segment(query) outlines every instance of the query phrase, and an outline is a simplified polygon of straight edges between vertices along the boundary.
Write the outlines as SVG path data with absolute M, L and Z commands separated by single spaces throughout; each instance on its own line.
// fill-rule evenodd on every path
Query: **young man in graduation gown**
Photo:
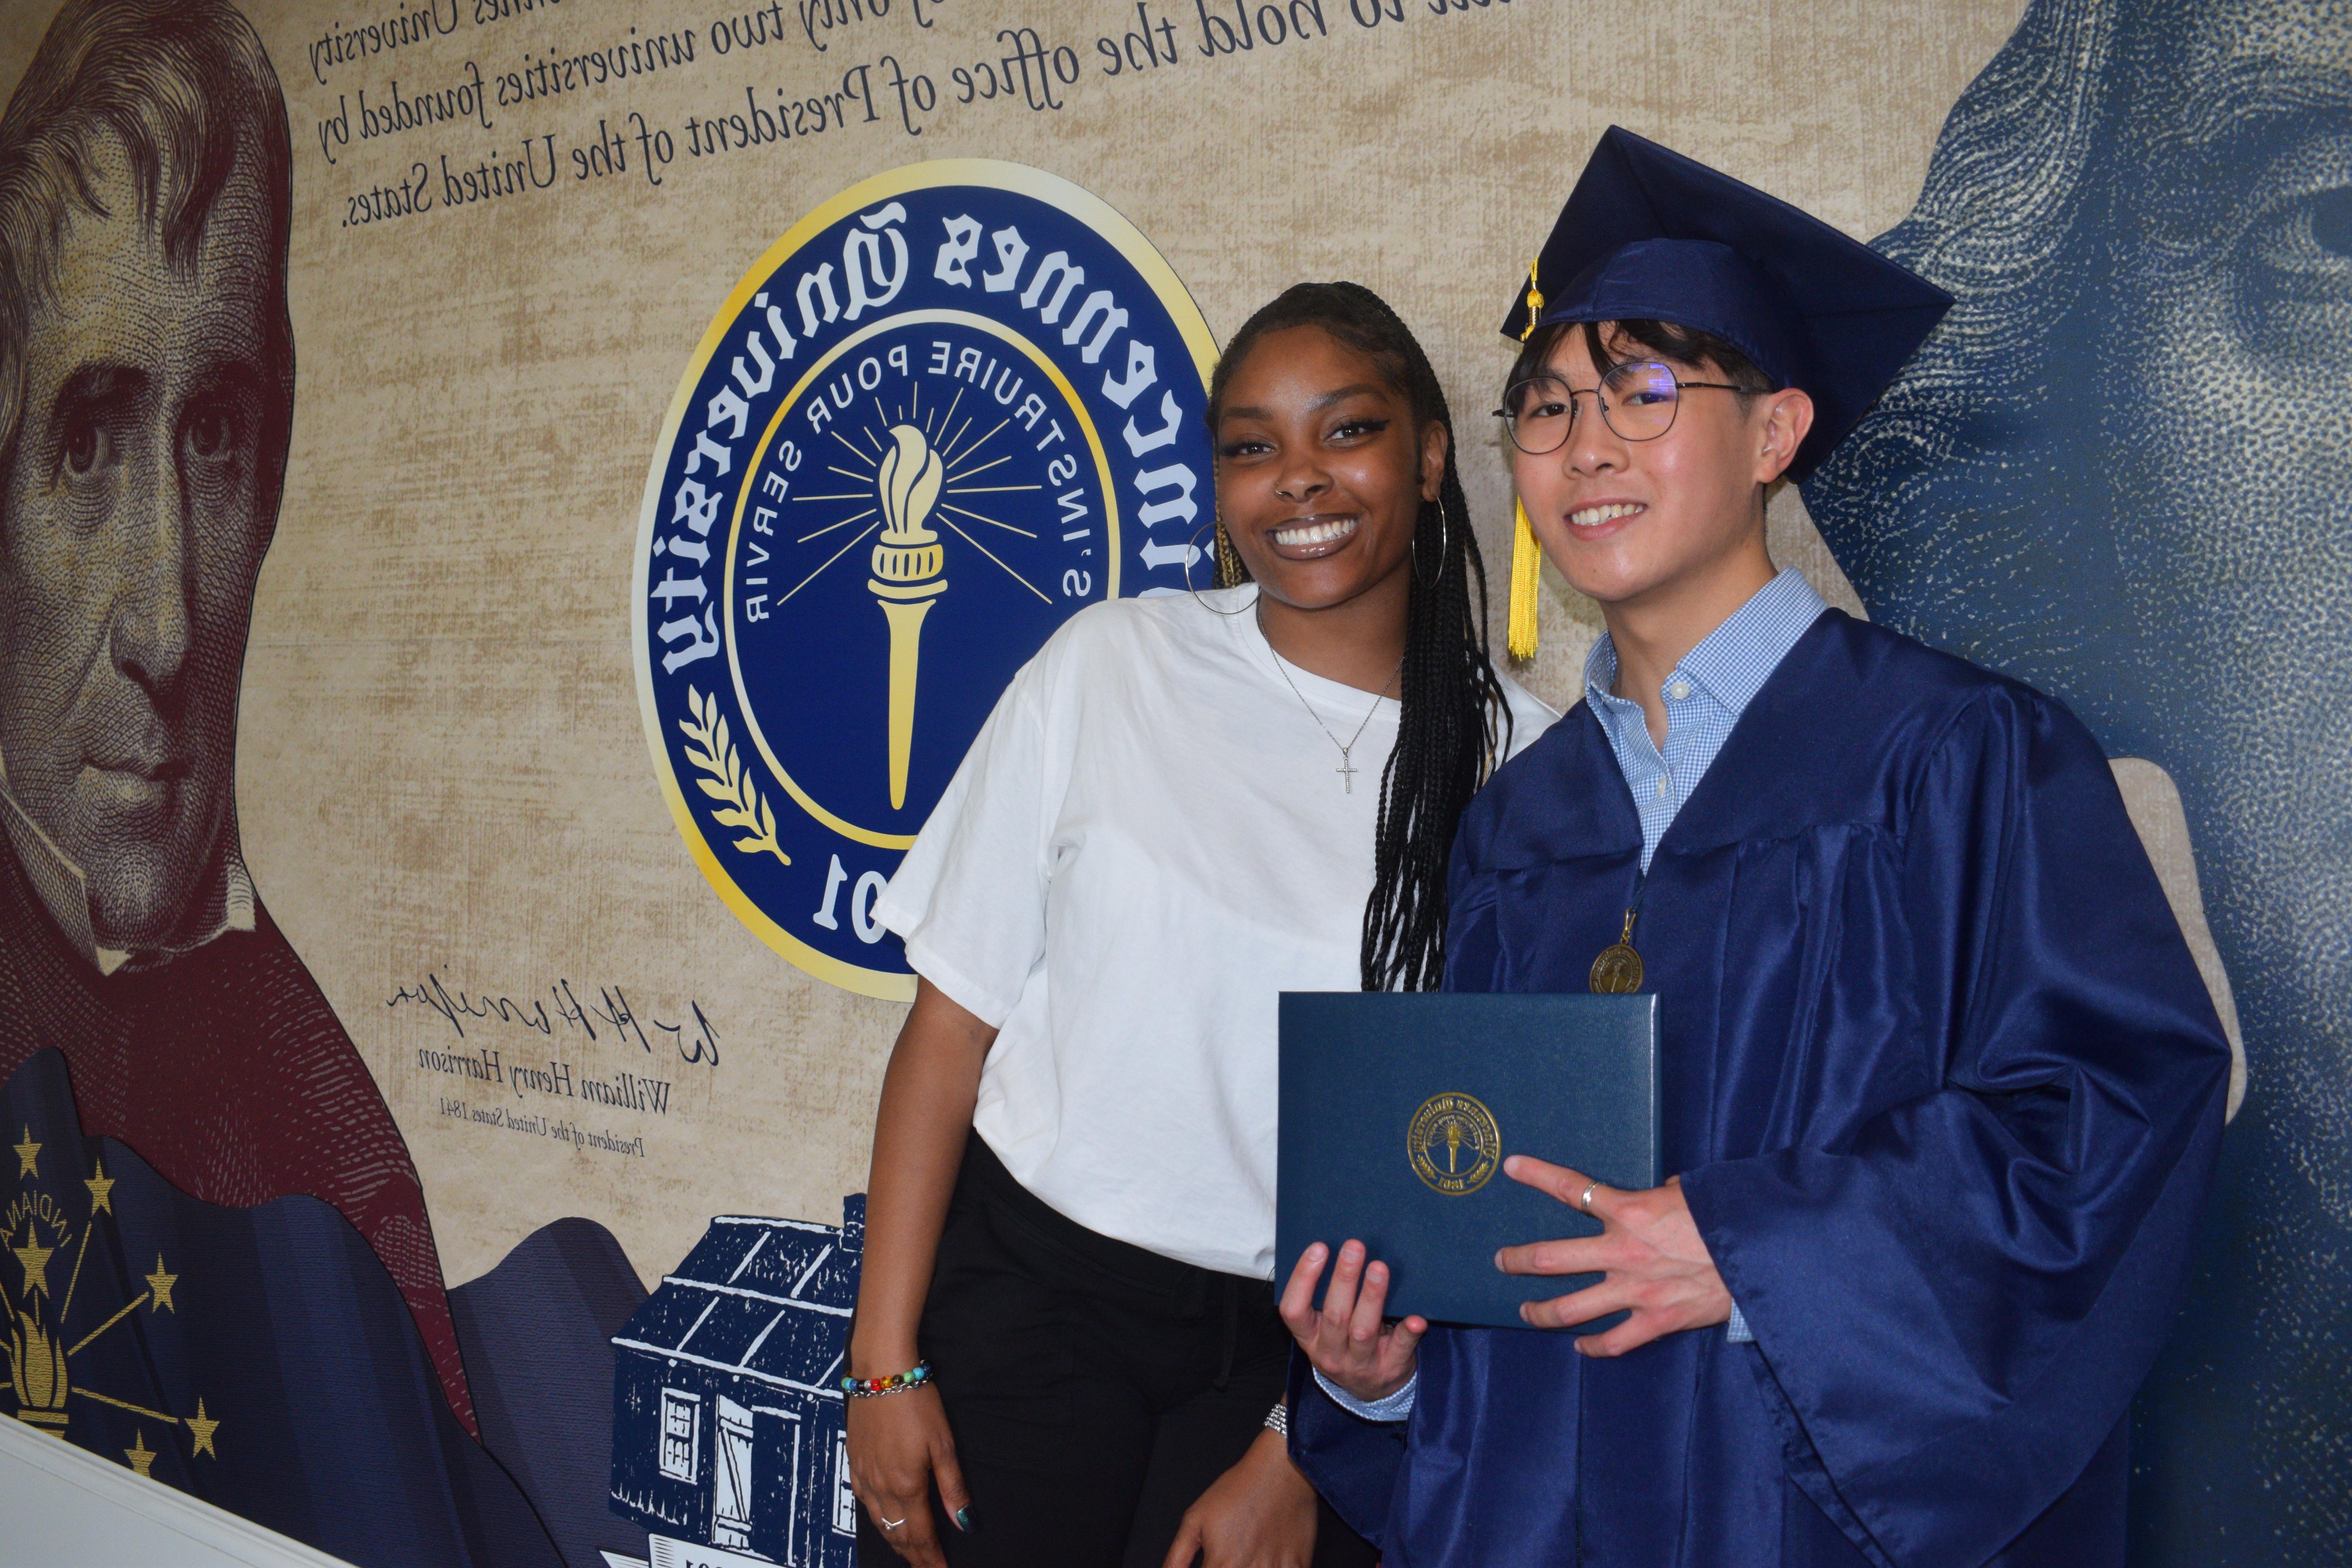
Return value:
M 1571 195 L 1507 331 L 1526 342 L 1505 409 L 1524 510 L 1546 552 L 1606 615 L 1580 706 L 1492 782 L 1465 815 L 1453 864 L 1447 984 L 1461 991 L 1649 990 L 1659 1000 L 1663 1187 L 1625 1193 L 1521 1155 L 1505 1170 L 1601 1221 L 1599 1236 L 1507 1247 L 1496 1266 L 1519 1275 L 1601 1275 L 1600 1283 L 1524 1309 L 1533 1332 L 1381 1323 L 1386 1269 L 1345 1244 L 1320 1312 L 1310 1301 L 1328 1251 L 1308 1249 L 1283 1304 L 1306 1355 L 1293 1380 L 1292 1446 L 1299 1466 L 1394 1567 L 2094 1567 L 2123 1561 L 2127 1407 L 2173 1321 L 2220 1140 L 2230 1055 L 2213 1008 L 2093 736 L 2042 693 L 1832 610 L 1764 551 L 1766 486 L 1809 472 L 1857 421 L 1944 310 L 1945 295 L 1800 212 L 1657 146 L 1612 129 Z

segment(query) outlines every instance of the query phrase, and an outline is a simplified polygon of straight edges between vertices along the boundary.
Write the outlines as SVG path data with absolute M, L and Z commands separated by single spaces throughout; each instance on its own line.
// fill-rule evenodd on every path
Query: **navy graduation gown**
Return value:
M 1294 1383 L 1293 1455 L 1349 1521 L 1382 1544 L 1388 1568 L 1534 1568 L 1538 1565 L 2099 1568 L 2123 1560 L 2126 1408 L 2171 1325 L 2219 1146 L 2230 1054 L 2214 1010 L 2093 737 L 2060 705 L 2031 689 L 1832 610 L 1809 629 L 1755 699 L 1654 855 L 1636 941 L 1661 1005 L 1664 1156 L 1758 1342 L 1730 1344 L 1721 1326 L 1669 1336 L 1616 1360 L 1586 1361 L 1564 1332 L 1436 1329 L 1423 1344 L 1416 1407 L 1403 1427 L 1361 1422 L 1302 1379 Z M 1470 804 L 1453 859 L 1447 985 L 1463 991 L 1582 992 L 1592 956 L 1615 939 L 1640 867 L 1636 812 L 1599 722 L 1581 703 Z

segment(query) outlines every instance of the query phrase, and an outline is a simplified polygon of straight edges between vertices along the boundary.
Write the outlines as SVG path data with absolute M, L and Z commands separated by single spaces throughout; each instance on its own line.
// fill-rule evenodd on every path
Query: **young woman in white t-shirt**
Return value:
M 849 1454 L 866 1563 L 1054 1568 L 1297 1568 L 1371 1563 L 1371 1550 L 1323 1510 L 1284 1452 L 1280 1405 L 1289 1346 L 1271 1288 L 1279 990 L 1433 987 L 1442 971 L 1447 859 L 1461 807 L 1504 756 L 1529 742 L 1554 716 L 1492 668 L 1485 647 L 1485 576 L 1455 469 L 1444 395 L 1410 330 L 1370 291 L 1345 283 L 1296 286 L 1245 322 L 1212 379 L 1222 587 L 1196 595 L 1106 602 L 1075 616 L 1013 679 L 878 905 L 920 979 L 883 1087 L 869 1190 L 864 1272 L 850 1352 Z

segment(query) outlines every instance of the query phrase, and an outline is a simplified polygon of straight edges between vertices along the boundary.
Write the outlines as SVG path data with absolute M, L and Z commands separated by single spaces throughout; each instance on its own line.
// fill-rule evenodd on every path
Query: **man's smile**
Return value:
M 1636 516 L 1647 510 L 1643 503 L 1625 501 L 1612 501 L 1580 508 L 1569 512 L 1568 520 L 1571 527 L 1583 531 L 1594 531 L 1617 521 Z

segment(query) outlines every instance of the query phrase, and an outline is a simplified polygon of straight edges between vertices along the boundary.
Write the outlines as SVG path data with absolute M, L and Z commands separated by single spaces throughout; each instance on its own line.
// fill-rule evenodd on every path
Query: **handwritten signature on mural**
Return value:
M 637 1044 L 646 1055 L 664 1055 L 672 1049 L 684 1063 L 717 1068 L 719 1059 L 719 1036 L 698 1001 L 688 998 L 689 1019 L 675 1024 L 636 1011 L 619 984 L 598 988 L 595 1000 L 582 1003 L 569 980 L 561 978 L 546 988 L 548 995 L 520 1003 L 509 995 L 451 990 L 436 973 L 429 972 L 414 986 L 402 985 L 386 1002 L 386 1007 L 421 1006 L 440 1016 L 463 1039 L 468 1020 L 521 1028 L 549 1038 L 577 1029 L 592 1043 L 600 1040 L 599 1026 L 622 1042 Z

